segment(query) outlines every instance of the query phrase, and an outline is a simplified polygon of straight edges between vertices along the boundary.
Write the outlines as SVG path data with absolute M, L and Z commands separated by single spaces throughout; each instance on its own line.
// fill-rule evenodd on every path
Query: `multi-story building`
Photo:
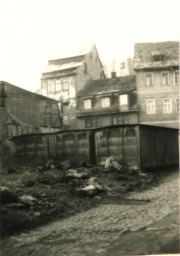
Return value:
M 169 42 L 147 43 L 139 43 L 135 44 L 134 55 L 134 68 L 136 72 L 136 80 L 137 90 L 139 109 L 139 119 L 140 123 L 145 124 L 178 128 L 179 124 L 179 42 L 175 41 L 167 41 Z
M 76 112 L 76 95 L 78 91 L 82 89 L 85 84 L 89 81 L 95 79 L 103 79 L 105 78 L 102 64 L 97 51 L 96 46 L 91 44 L 91 45 L 81 50 L 70 57 L 60 58 L 62 59 L 49 60 L 46 70 L 42 73 L 41 82 L 41 94 L 57 100 L 59 101 L 60 110 L 63 118 L 63 124 L 65 129 L 72 129 L 77 127 Z
M 118 77 L 123 76 L 131 75 L 135 74 L 135 73 L 133 69 L 133 59 L 129 57 L 126 57 L 128 58 L 111 61 L 108 61 L 103 63 L 104 70 L 106 78 L 111 78 L 115 71 Z
M 136 89 L 136 80 L 135 76 L 125 76 L 123 77 L 118 77 L 100 80 L 90 81 L 83 89 L 78 92 L 77 103 L 77 110 L 76 114 L 78 121 L 78 128 L 88 128 L 101 127 L 110 125 L 125 124 L 138 124 L 138 111 Z

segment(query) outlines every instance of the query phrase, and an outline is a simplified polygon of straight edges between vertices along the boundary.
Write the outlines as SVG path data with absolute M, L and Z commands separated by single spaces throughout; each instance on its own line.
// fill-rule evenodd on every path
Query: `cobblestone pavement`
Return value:
M 179 208 L 178 201 L 179 193 L 179 180 L 178 171 L 165 178 L 161 184 L 149 190 L 142 192 L 131 193 L 127 198 L 131 200 L 149 200 L 143 204 L 136 204 L 136 203 L 130 205 L 114 204 L 105 204 L 91 209 L 87 211 L 36 229 L 27 233 L 23 233 L 17 236 L 13 236 L 3 241 L 2 248 L 2 256 L 24 256 L 28 255 L 33 256 L 52 256 L 69 255 L 73 256 L 90 255 L 105 255 L 107 250 L 111 245 L 112 241 L 116 241 L 124 231 L 136 231 L 149 225 L 173 212 L 177 211 Z

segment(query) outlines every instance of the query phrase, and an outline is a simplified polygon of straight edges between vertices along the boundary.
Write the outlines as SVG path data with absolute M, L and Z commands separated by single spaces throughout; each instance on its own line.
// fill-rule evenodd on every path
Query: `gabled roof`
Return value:
M 109 93 L 120 92 L 118 91 L 126 92 L 134 90 L 136 90 L 136 76 L 134 75 L 130 75 L 132 76 L 124 76 L 120 77 L 112 78 L 97 80 L 93 80 L 87 83 L 85 87 L 77 93 L 77 96 L 80 97 L 86 97 L 95 95 L 99 95 Z
M 177 41 L 167 41 L 167 42 L 147 43 L 136 43 L 134 49 L 134 68 L 135 70 L 139 69 L 150 68 L 157 68 L 175 66 L 179 66 L 179 42 Z M 153 59 L 153 55 L 163 55 L 163 57 L 162 61 L 154 61 Z
M 57 71 L 66 70 L 72 68 L 76 69 L 80 66 L 82 65 L 84 58 L 85 55 L 90 52 L 93 46 L 95 46 L 91 43 L 80 48 L 79 50 L 75 51 L 69 51 L 68 53 L 64 53 L 60 56 L 62 57 L 58 59 L 49 60 L 48 63 L 48 64 L 43 72 L 43 74 Z

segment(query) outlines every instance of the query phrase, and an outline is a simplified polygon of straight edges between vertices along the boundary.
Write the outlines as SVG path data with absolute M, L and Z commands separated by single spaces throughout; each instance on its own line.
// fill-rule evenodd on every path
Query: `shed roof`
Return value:
M 137 69 L 151 68 L 175 66 L 179 66 L 179 42 L 177 41 L 166 41 L 168 42 L 146 43 L 136 43 L 134 49 L 134 68 Z M 153 55 L 163 55 L 163 57 L 162 61 L 153 61 Z
M 134 75 L 130 75 L 132 76 L 124 76 L 120 77 L 112 78 L 97 80 L 93 80 L 87 83 L 85 87 L 77 93 L 78 97 L 90 96 L 98 94 L 109 93 L 117 92 L 122 91 L 127 91 L 136 90 L 136 76 Z

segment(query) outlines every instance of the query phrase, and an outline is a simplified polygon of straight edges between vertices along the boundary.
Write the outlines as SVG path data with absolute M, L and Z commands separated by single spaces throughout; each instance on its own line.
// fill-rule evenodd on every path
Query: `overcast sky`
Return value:
M 33 91 L 39 88 L 41 74 L 49 59 L 56 58 L 60 58 L 64 48 L 69 49 L 80 46 L 85 43 L 92 41 L 96 44 L 100 57 L 102 61 L 113 60 L 123 58 L 127 56 L 133 56 L 134 44 L 137 42 L 151 42 L 179 40 L 180 36 L 179 32 L 180 0 L 55 0 L 0 0 L 0 80 L 4 80 L 26 89 Z

